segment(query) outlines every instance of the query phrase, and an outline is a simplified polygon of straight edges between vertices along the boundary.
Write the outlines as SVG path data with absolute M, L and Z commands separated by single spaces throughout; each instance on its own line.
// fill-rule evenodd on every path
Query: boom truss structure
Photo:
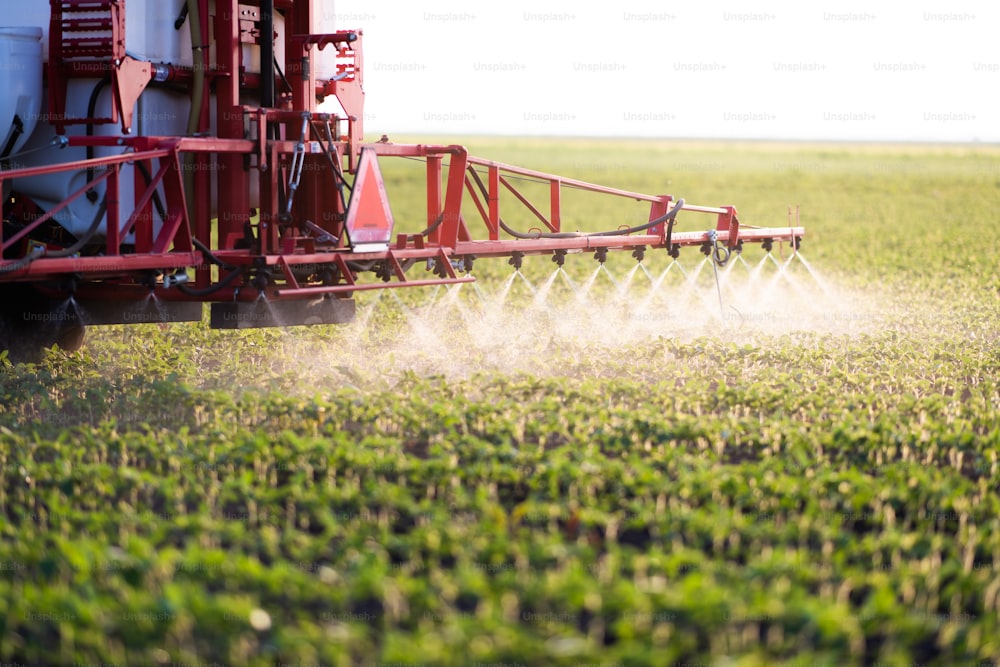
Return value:
M 345 322 L 354 318 L 354 295 L 362 291 L 471 282 L 474 260 L 503 257 L 517 269 L 526 255 L 550 255 L 558 265 L 568 253 L 589 252 L 602 262 L 608 251 L 628 251 L 639 260 L 657 249 L 676 257 L 681 248 L 695 245 L 721 263 L 748 243 L 788 242 L 796 249 L 805 231 L 802 227 L 751 228 L 741 224 L 734 206 L 699 206 L 669 195 L 626 191 L 474 157 L 463 146 L 364 142 L 363 34 L 360 29 L 311 34 L 318 2 L 301 0 L 215 1 L 212 16 L 208 0 L 190 0 L 201 37 L 193 67 L 139 60 L 125 51 L 125 0 L 50 0 L 49 59 L 46 69 L 53 147 L 45 154 L 58 158 L 65 148 L 85 149 L 88 158 L 18 167 L 17 155 L 7 156 L 0 180 L 5 195 L 0 243 L 0 283 L 9 340 L 25 333 L 17 326 L 71 298 L 74 304 L 55 342 L 65 342 L 67 330 L 90 324 L 201 320 L 203 303 L 211 304 L 210 325 L 221 328 Z M 380 165 L 397 158 L 418 158 L 426 164 L 426 228 L 413 234 L 397 231 Z M 563 197 L 570 190 L 649 204 L 644 224 L 593 233 L 569 231 L 563 218 Z M 167 136 L 137 132 L 136 109 L 140 97 L 160 87 L 188 96 L 191 110 L 187 131 Z M 68 112 L 67 88 L 75 79 L 96 79 L 111 87 L 111 106 L 80 118 Z M 30 179 L 72 177 L 80 184 L 48 207 L 20 190 Z M 71 233 L 61 224 L 68 210 L 96 194 L 101 200 L 91 225 Z M 311 64 L 325 48 L 335 52 L 336 75 L 321 81 Z M 273 18 L 283 16 L 284 63 L 274 56 Z M 544 185 L 548 193 L 543 202 L 528 196 L 519 184 L 525 180 Z M 508 224 L 517 207 L 538 223 L 523 231 Z M 245 47 L 260 48 L 261 72 L 247 72 Z M 683 231 L 677 219 L 682 215 L 701 221 L 694 231 Z M 324 99 L 337 100 L 335 114 L 319 110 Z M 98 125 L 118 127 L 114 133 L 94 134 Z M 431 269 L 413 275 L 415 264 Z

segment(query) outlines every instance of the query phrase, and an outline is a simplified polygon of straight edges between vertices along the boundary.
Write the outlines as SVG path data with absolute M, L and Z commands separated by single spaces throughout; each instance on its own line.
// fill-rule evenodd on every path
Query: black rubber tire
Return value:
M 0 350 L 7 349 L 8 359 L 13 362 L 38 363 L 43 357 L 43 350 L 57 345 L 62 349 L 72 352 L 80 349 L 84 343 L 85 327 L 78 319 L 74 310 L 68 309 L 60 302 L 51 300 L 41 294 L 30 285 L 12 284 L 0 286 Z

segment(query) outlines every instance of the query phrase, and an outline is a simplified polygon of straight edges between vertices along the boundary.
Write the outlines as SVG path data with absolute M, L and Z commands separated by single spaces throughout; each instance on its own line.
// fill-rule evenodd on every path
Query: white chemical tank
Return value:
M 178 32 L 173 26 L 181 5 L 153 0 L 130 0 L 125 7 L 126 52 L 137 59 L 160 63 L 186 64 L 179 35 L 188 33 L 186 65 L 191 63 L 189 30 L 186 24 Z M 27 153 L 17 166 L 41 166 L 85 159 L 89 156 L 85 147 L 57 148 L 52 142 L 57 130 L 48 121 L 48 95 L 42 91 L 42 67 L 48 56 L 50 6 L 48 2 L 34 0 L 25 4 L 24 10 L 3 19 L 30 25 L 40 39 L 40 50 L 37 55 L 37 93 L 35 98 L 40 109 L 39 121 L 24 148 Z M 136 104 L 133 128 L 134 135 L 183 135 L 186 129 L 189 105 L 186 96 L 165 89 L 147 88 Z M 44 209 L 54 208 L 94 176 L 82 170 L 17 180 L 13 187 L 30 197 Z M 67 117 L 109 116 L 112 103 L 112 87 L 98 78 L 69 80 L 66 113 Z M 96 198 L 80 197 L 56 215 L 56 221 L 77 237 L 87 230 L 101 210 L 100 206 L 106 187 L 102 184 L 95 188 Z M 117 136 L 121 134 L 120 124 L 93 125 L 91 133 L 96 136 Z M 122 191 L 130 194 L 133 184 L 133 168 L 124 168 L 121 172 Z M 134 208 L 134 197 L 124 195 L 120 202 L 121 214 L 127 217 Z M 121 148 L 94 148 L 90 157 L 103 157 L 122 153 Z M 68 136 L 79 136 L 88 133 L 85 125 L 68 125 L 65 131 Z M 103 236 L 103 223 L 97 234 Z
M 319 0 L 313 3 L 312 22 L 310 29 L 310 34 L 327 34 L 336 32 L 337 17 L 335 13 L 333 0 Z M 328 46 L 321 50 L 314 48 L 313 57 L 314 69 L 319 80 L 330 80 L 336 75 L 336 49 L 332 46 Z M 344 26 L 348 28 L 358 28 L 361 26 Z
M 16 28 L 0 28 L 0 49 L 5 32 L 13 33 L 9 41 L 22 50 L 29 41 L 22 38 L 30 33 L 34 37 L 32 56 L 26 60 L 24 69 L 0 68 L 0 90 L 15 90 L 6 79 L 16 75 L 32 86 L 33 117 L 36 121 L 33 134 L 29 127 L 19 142 L 18 150 L 27 153 L 17 166 L 40 166 L 86 159 L 88 155 L 85 147 L 58 148 L 51 143 L 57 132 L 47 119 L 47 96 L 42 89 L 42 62 L 47 59 L 50 9 L 47 2 L 32 0 L 24 11 L 3 20 L 22 24 Z M 125 13 L 127 54 L 157 64 L 192 66 L 194 62 L 190 26 L 187 20 L 178 31 L 174 26 L 182 4 L 157 0 L 127 0 Z M 190 107 L 188 95 L 151 84 L 140 97 L 135 108 L 132 135 L 184 136 L 188 123 Z M 53 208 L 87 183 L 94 176 L 80 170 L 18 180 L 14 185 L 18 191 L 30 197 L 45 210 Z M 92 99 L 96 116 L 108 116 L 112 102 L 112 88 L 98 78 L 70 80 L 68 88 L 66 114 L 70 117 L 88 117 Z M 79 236 L 90 228 L 100 210 L 106 187 L 102 184 L 95 188 L 97 197 L 80 197 L 54 217 L 72 234 Z M 119 205 L 123 221 L 134 209 L 133 186 L 134 170 L 127 166 L 121 172 L 122 196 Z M 243 45 L 244 66 L 248 72 L 260 72 L 260 46 Z M 276 12 L 273 23 L 276 31 L 275 54 L 279 62 L 284 62 L 284 17 Z M 91 133 L 96 136 L 120 136 L 120 125 L 104 124 L 92 126 Z M 94 148 L 91 157 L 102 157 L 123 153 L 121 148 Z M 85 125 L 68 125 L 66 135 L 79 136 L 88 133 Z M 214 95 L 209 103 L 213 116 L 210 120 L 210 134 L 216 133 Z M 215 57 L 214 29 L 209 24 L 211 62 Z M 0 111 L 6 113 L 7 105 L 16 105 L 14 97 L 0 100 Z M 7 121 L 0 115 L 0 132 L 6 132 Z M 214 18 L 216 5 L 213 0 L 209 5 L 209 14 Z M 217 213 L 213 180 L 212 212 Z M 244 103 L 254 104 L 254 95 L 244 97 Z M 8 62 L 6 51 L 0 50 L 1 62 Z M 256 187 L 252 180 L 251 197 L 255 199 Z M 102 222 L 97 235 L 105 235 Z M 332 22 L 332 3 L 325 3 L 330 6 L 329 18 Z
M 0 126 L 0 158 L 16 154 L 28 140 L 40 117 L 42 93 L 42 29 L 38 27 L 0 27 Z M 15 168 L 18 164 L 14 158 L 9 166 Z

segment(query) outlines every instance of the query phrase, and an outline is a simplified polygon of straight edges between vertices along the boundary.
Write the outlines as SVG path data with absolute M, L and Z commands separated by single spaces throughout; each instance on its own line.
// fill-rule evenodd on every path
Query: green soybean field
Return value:
M 684 249 L 673 271 L 665 254 L 648 253 L 641 267 L 625 252 L 600 265 L 587 253 L 569 257 L 562 272 L 546 257 L 527 257 L 519 275 L 502 259 L 476 261 L 472 285 L 358 294 L 359 320 L 343 326 L 214 331 L 206 323 L 96 327 L 79 353 L 49 350 L 38 364 L 13 364 L 0 351 L 0 665 L 566 665 L 782 665 L 1000 665 L 1000 146 L 472 138 L 460 140 L 476 155 L 629 190 L 679 196 L 694 204 L 736 206 L 745 225 L 782 226 L 796 216 L 806 230 L 799 261 L 790 248 L 748 248 L 723 271 L 724 290 L 697 249 Z M 422 165 L 386 160 L 382 167 L 397 224 L 418 230 L 426 213 Z M 612 229 L 644 220 L 648 210 L 566 195 L 565 227 L 580 230 Z M 680 230 L 715 225 L 682 211 Z

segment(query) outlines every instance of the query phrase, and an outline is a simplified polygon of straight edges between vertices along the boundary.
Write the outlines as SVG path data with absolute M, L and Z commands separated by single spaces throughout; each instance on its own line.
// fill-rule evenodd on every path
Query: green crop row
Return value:
M 0 664 L 490 664 L 986 665 L 1000 662 L 1000 312 L 993 233 L 1000 158 L 993 149 L 886 147 L 743 146 L 737 155 L 715 144 L 624 144 L 609 164 L 606 143 L 498 144 L 496 159 L 578 175 L 622 187 L 661 191 L 653 177 L 669 171 L 670 191 L 700 204 L 737 203 L 749 224 L 781 224 L 765 217 L 797 201 L 804 205 L 805 254 L 823 281 L 784 285 L 761 311 L 725 292 L 740 318 L 689 312 L 692 302 L 668 290 L 653 309 L 620 312 L 616 288 L 586 255 L 566 264 L 567 275 L 578 287 L 593 275 L 605 281 L 581 307 L 565 289 L 537 312 L 531 291 L 519 280 L 499 315 L 473 291 L 368 296 L 356 326 L 216 333 L 202 324 L 101 328 L 78 354 L 50 351 L 41 364 L 0 367 Z M 425 211 L 405 166 L 384 166 L 389 183 L 407 193 L 393 210 Z M 475 265 L 483 292 L 498 292 L 511 267 L 483 260 Z M 547 258 L 529 258 L 523 276 L 537 289 L 554 270 Z M 628 258 L 611 258 L 606 273 L 623 281 Z M 613 214 L 587 203 L 593 225 Z M 717 307 L 708 268 L 706 305 Z M 649 257 L 654 276 L 665 265 Z

